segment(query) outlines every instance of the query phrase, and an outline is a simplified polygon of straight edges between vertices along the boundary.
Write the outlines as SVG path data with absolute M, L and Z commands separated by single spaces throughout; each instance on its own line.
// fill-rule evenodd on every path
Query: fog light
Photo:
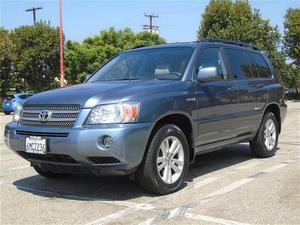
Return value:
M 105 136 L 103 139 L 103 145 L 108 148 L 110 148 L 112 146 L 113 142 L 113 141 L 112 137 L 108 136 Z

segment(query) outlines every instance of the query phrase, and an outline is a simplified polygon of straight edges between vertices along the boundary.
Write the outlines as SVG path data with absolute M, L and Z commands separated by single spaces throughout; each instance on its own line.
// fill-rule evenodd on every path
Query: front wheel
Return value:
M 253 152 L 255 156 L 264 158 L 273 156 L 276 152 L 278 143 L 278 134 L 279 132 L 277 120 L 272 112 L 268 112 L 264 115 L 261 126 L 254 140 L 250 142 L 251 151 Z
M 10 112 L 8 111 L 3 112 L 6 114 L 4 115 L 10 115 Z
M 156 194 L 168 194 L 178 190 L 182 185 L 186 176 L 188 168 L 188 149 L 189 151 L 187 140 L 183 132 L 175 125 L 169 124 L 161 127 L 154 135 L 149 144 L 145 157 L 136 174 L 136 180 L 143 189 Z

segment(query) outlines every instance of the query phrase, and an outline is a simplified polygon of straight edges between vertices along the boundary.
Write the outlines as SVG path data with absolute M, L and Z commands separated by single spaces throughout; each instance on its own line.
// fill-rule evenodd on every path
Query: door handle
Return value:
M 228 87 L 227 90 L 231 92 L 235 92 L 237 89 L 233 87 Z
M 256 88 L 263 88 L 265 85 L 262 83 L 258 83 L 256 86 Z

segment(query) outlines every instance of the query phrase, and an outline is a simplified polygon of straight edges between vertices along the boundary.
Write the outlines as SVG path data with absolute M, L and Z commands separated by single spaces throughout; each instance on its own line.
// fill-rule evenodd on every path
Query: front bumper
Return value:
M 83 173 L 92 173 L 98 175 L 118 175 L 129 174 L 135 171 L 141 162 L 146 148 L 147 143 L 152 127 L 152 123 L 143 123 L 121 124 L 105 125 L 81 127 L 65 128 L 58 128 L 18 125 L 17 123 L 11 122 L 5 126 L 5 142 L 8 147 L 29 161 L 34 166 L 38 166 L 54 172 Z M 43 136 L 47 138 L 47 155 L 26 154 L 25 150 L 25 138 L 28 136 Z M 107 135 L 113 137 L 113 143 L 111 147 L 107 148 L 101 144 L 101 139 Z

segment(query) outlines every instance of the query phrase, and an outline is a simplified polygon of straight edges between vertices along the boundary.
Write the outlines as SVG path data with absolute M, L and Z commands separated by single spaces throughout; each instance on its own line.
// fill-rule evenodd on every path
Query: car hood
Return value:
M 90 108 L 100 104 L 104 104 L 122 101 L 129 101 L 133 100 L 138 101 L 142 99 L 146 96 L 150 96 L 154 94 L 164 93 L 175 90 L 179 91 L 181 90 L 180 86 L 184 86 L 182 81 L 147 80 L 133 80 L 131 81 L 110 81 L 91 83 L 85 83 L 77 85 L 46 91 L 35 95 L 29 98 L 25 101 L 24 106 L 29 105 L 57 105 L 74 104 L 79 105 L 83 108 Z

